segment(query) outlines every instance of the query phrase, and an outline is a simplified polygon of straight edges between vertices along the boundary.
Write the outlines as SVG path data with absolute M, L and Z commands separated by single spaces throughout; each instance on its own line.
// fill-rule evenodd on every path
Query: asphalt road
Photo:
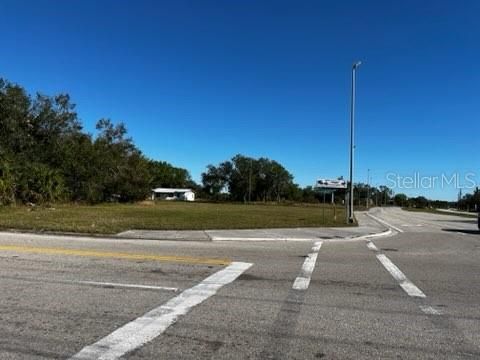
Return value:
M 455 216 L 405 212 L 399 209 L 375 209 L 370 213 L 382 223 L 378 230 L 391 225 L 395 232 L 392 236 L 356 241 L 341 241 L 329 232 L 317 241 L 269 242 L 247 241 L 205 242 L 122 240 L 42 236 L 0 233 L 0 308 L 0 359 L 320 359 L 480 359 L 480 235 L 477 231 L 475 220 Z M 373 218 L 360 215 L 361 222 L 372 224 Z

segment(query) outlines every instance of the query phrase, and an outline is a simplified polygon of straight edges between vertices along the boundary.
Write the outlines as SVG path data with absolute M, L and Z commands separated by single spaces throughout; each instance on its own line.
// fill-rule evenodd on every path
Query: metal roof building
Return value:
M 167 200 L 173 200 L 194 201 L 195 199 L 195 193 L 191 189 L 177 188 L 156 188 L 152 190 L 152 200 L 160 199 Z

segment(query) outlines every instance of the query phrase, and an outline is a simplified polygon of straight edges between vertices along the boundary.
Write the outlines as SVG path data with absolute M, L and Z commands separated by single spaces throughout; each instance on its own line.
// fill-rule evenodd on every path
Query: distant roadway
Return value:
M 379 232 L 392 229 L 388 236 L 352 241 L 340 241 L 329 233 L 315 241 L 219 241 L 168 241 L 58 237 L 0 233 L 0 308 L 0 359 L 367 359 L 480 359 L 480 235 L 476 227 L 476 219 L 440 214 L 409 212 L 396 208 L 370 210 L 370 215 L 358 214 L 360 222 L 376 223 Z

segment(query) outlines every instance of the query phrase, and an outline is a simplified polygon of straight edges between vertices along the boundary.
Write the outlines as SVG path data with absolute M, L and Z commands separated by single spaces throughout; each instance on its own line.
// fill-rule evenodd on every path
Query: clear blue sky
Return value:
M 358 58 L 364 62 L 358 73 L 357 148 L 356 159 L 357 180 L 366 182 L 367 168 L 371 168 L 372 184 L 388 183 L 385 175 L 390 172 L 406 176 L 419 172 L 422 176 L 474 172 L 480 181 L 479 131 L 480 81 L 480 1 L 265 1 L 255 0 L 193 1 L 85 1 L 1 0 L 0 5 L 0 27 L 1 33 L 0 76 L 25 86 L 28 90 L 52 94 L 66 91 L 72 96 L 86 130 L 93 133 L 95 122 L 102 117 L 125 122 L 136 143 L 147 156 L 189 169 L 196 181 L 208 163 L 215 164 L 238 153 L 256 157 L 265 156 L 281 162 L 302 186 L 312 184 L 317 177 L 348 176 L 348 126 L 351 63 Z M 404 191 L 410 195 L 421 194 L 434 198 L 455 199 L 458 191 L 450 186 L 444 189 Z

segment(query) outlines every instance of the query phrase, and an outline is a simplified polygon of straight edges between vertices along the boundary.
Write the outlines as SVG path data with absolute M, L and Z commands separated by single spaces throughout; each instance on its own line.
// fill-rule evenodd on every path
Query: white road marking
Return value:
M 435 308 L 431 306 L 425 305 L 420 305 L 420 308 L 425 314 L 430 315 L 442 315 L 442 312 L 438 309 Z
M 376 256 L 382 264 L 393 277 L 397 280 L 404 291 L 409 295 L 415 297 L 425 298 L 426 296 L 423 292 L 410 281 L 384 254 L 380 254 Z M 420 305 L 420 309 L 427 315 L 442 315 L 441 309 L 440 310 L 428 305 Z M 371 241 L 367 241 L 367 246 L 370 250 L 375 251 L 379 251 L 375 244 Z
M 315 267 L 317 256 L 322 244 L 321 240 L 320 242 L 316 242 L 312 248 L 312 252 L 308 254 L 302 266 L 301 273 L 295 280 L 292 288 L 295 290 L 305 290 L 308 288 L 311 278 L 311 276 Z
M 386 269 L 399 284 L 402 288 L 409 296 L 416 297 L 424 298 L 427 296 L 423 292 L 406 277 L 401 271 L 385 254 L 379 254 L 375 256 L 382 264 Z
M 375 244 L 371 241 L 367 241 L 367 246 L 370 250 L 374 251 L 378 251 L 378 249 Z
M 389 229 L 378 233 L 368 234 L 354 237 L 350 237 L 345 239 L 341 239 L 335 240 L 337 239 L 326 240 L 329 242 L 346 241 L 344 240 L 351 241 L 356 241 L 363 240 L 380 237 L 384 237 L 388 236 L 392 234 L 392 231 L 393 230 Z
M 298 290 L 304 290 L 308 289 L 310 281 L 310 278 L 304 277 L 300 277 L 300 276 L 296 278 L 292 287 L 293 289 Z
M 150 311 L 138 318 L 111 333 L 97 342 L 84 348 L 79 352 L 69 359 L 74 360 L 115 360 L 129 352 L 142 346 L 162 334 L 166 329 L 177 321 L 179 317 L 188 313 L 194 306 L 198 305 L 207 299 L 216 294 L 219 289 L 235 280 L 245 271 L 253 265 L 250 263 L 234 262 L 225 268 L 204 279 L 201 283 L 191 288 L 184 291 L 164 304 Z
M 365 214 L 370 217 L 388 227 L 393 229 L 398 232 L 402 233 L 405 231 L 389 223 L 384 220 L 377 217 L 368 213 Z
M 312 248 L 313 253 L 314 252 L 317 252 L 318 253 L 322 245 L 322 242 L 316 242 Z

